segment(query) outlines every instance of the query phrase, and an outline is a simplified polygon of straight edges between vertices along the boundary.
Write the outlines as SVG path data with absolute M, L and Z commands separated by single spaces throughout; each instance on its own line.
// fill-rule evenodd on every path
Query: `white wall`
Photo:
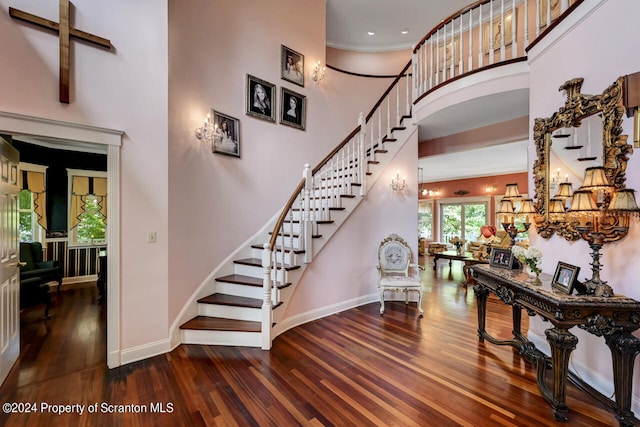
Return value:
M 81 42 L 71 40 L 71 102 L 67 105 L 58 102 L 58 39 L 57 34 L 11 19 L 7 8 L 12 7 L 58 22 L 58 2 L 31 0 L 0 0 L 0 47 L 2 55 L 0 70 L 0 110 L 13 113 L 125 131 L 121 151 L 121 274 L 119 281 L 121 288 L 121 349 L 128 349 L 166 339 L 168 284 L 167 264 L 168 256 L 167 104 L 167 2 L 153 0 L 96 2 L 88 0 L 73 0 L 71 24 L 77 28 L 111 40 L 112 52 Z M 147 244 L 147 231 L 157 231 L 157 244 Z
M 565 81 L 578 77 L 584 77 L 582 92 L 588 94 L 599 94 L 620 76 L 640 71 L 640 55 L 635 54 L 637 34 L 637 17 L 640 13 L 640 2 L 633 0 L 616 0 L 605 2 L 569 33 L 548 48 L 530 64 L 530 130 L 536 117 L 549 117 L 564 104 L 566 96 L 557 90 Z M 637 279 L 640 275 L 640 264 L 634 262 L 640 254 L 637 240 L 640 236 L 640 222 L 632 225 L 628 236 L 618 242 L 605 245 L 601 251 L 603 268 L 601 277 L 609 282 L 616 293 L 640 300 L 640 289 L 637 285 Z M 603 340 L 575 328 L 571 330 L 579 340 L 571 365 L 582 377 L 608 395 L 612 393 L 613 385 L 610 353 Z M 585 240 L 570 242 L 556 236 L 546 240 L 534 235 L 531 243 L 544 252 L 543 271 L 553 275 L 558 260 L 581 267 L 580 281 L 591 277 L 590 250 Z M 629 161 L 627 169 L 627 188 L 640 189 L 640 164 L 638 154 L 634 153 Z M 531 336 L 539 343 L 545 343 L 544 330 L 549 326 L 532 317 Z M 633 120 L 625 117 L 623 127 L 631 142 L 633 135 Z M 633 411 L 638 413 L 640 406 L 640 391 L 635 387 Z M 634 382 L 637 386 L 640 373 L 636 360 Z M 535 160 L 535 147 L 530 145 L 530 164 Z M 592 0 L 592 5 L 601 2 Z M 532 178 L 529 185 L 533 188 Z

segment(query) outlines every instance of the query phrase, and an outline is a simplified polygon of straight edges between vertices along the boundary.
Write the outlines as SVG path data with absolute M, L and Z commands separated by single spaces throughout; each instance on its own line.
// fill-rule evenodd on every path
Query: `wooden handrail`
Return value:
M 474 3 L 463 8 L 452 14 L 448 17 L 442 21 L 422 38 L 416 45 L 413 50 L 414 55 L 424 43 L 435 33 L 441 28 L 450 23 L 451 21 L 469 11 L 483 4 L 490 3 L 492 0 L 479 0 Z
M 324 158 L 312 169 L 312 175 L 314 175 L 334 156 L 354 137 L 361 131 L 361 127 L 359 124 L 355 129 Z
M 272 251 L 274 250 L 278 234 L 277 231 L 280 230 L 289 211 L 292 207 L 298 195 L 302 190 L 305 186 L 305 179 L 303 178 L 298 185 L 290 197 L 288 201 L 282 211 L 277 221 L 270 239 L 270 246 Z

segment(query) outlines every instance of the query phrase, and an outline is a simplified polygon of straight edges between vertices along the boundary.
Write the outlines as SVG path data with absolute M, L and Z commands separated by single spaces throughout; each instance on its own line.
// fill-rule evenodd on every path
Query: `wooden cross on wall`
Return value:
M 63 103 L 69 103 L 69 49 L 70 37 L 82 40 L 110 50 L 112 46 L 110 40 L 70 27 L 70 5 L 69 0 L 59 0 L 59 23 L 54 22 L 10 7 L 8 12 L 12 18 L 26 22 L 54 32 L 59 33 L 59 100 Z

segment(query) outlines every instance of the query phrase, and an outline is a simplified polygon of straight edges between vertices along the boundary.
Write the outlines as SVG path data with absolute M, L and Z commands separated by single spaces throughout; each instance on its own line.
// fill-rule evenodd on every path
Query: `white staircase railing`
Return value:
M 414 102 L 439 86 L 457 77 L 507 61 L 525 60 L 530 40 L 534 41 L 552 26 L 555 21 L 568 14 L 585 0 L 483 0 L 475 3 L 450 16 L 426 35 L 413 49 Z
M 395 79 L 366 117 L 361 113 L 358 119 L 358 126 L 330 153 L 312 170 L 308 164 L 304 166 L 303 177 L 292 194 L 282 211 L 271 234 L 270 242 L 264 244 L 262 259 L 264 300 L 262 307 L 262 349 L 268 349 L 271 345 L 271 330 L 273 322 L 273 307 L 281 302 L 280 290 L 288 284 L 288 268 L 299 264 L 298 256 L 304 254 L 302 262 L 309 263 L 313 260 L 314 252 L 312 241 L 313 236 L 318 234 L 319 224 L 331 221 L 331 210 L 343 210 L 343 198 L 363 197 L 367 190 L 367 177 L 370 172 L 369 168 L 378 162 L 375 156 L 385 151 L 384 144 L 392 138 L 392 131 L 400 128 L 403 120 L 409 118 L 411 114 L 412 77 L 407 71 L 412 63 L 408 63 Z

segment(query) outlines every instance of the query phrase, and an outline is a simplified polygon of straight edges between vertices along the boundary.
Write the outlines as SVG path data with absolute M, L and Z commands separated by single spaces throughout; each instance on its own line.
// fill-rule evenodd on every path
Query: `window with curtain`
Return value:
M 25 169 L 34 165 L 21 164 L 21 170 L 19 174 L 19 185 L 20 191 L 18 203 L 19 226 L 20 238 L 21 241 L 30 241 L 39 240 L 41 228 L 47 230 L 46 205 L 46 185 L 45 172 Z
M 70 230 L 75 244 L 80 244 L 92 243 L 98 241 L 104 241 L 106 233 L 107 211 L 107 179 L 103 177 L 70 175 L 71 179 L 70 209 L 69 218 Z

